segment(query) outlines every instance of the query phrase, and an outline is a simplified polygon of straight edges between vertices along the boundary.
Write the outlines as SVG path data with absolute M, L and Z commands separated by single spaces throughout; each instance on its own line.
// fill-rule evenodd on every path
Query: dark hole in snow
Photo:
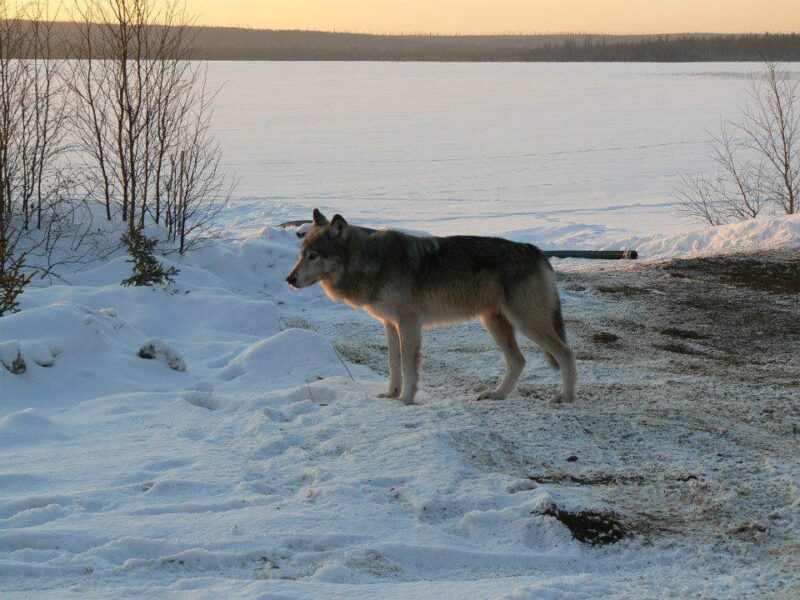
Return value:
M 600 332 L 593 335 L 593 340 L 596 342 L 606 344 L 611 344 L 616 342 L 620 339 L 618 336 L 612 333 L 608 332 Z
M 549 505 L 541 514 L 555 518 L 569 529 L 573 537 L 579 541 L 594 546 L 601 546 L 615 543 L 625 537 L 625 532 L 621 524 L 613 514 L 586 510 L 572 512 L 560 508 L 554 505 Z

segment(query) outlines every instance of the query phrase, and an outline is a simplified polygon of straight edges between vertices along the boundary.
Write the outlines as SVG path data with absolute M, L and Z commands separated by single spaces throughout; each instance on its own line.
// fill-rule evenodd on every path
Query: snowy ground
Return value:
M 426 333 L 421 404 L 410 407 L 376 397 L 386 372 L 383 329 L 367 316 L 330 302 L 316 288 L 292 293 L 282 281 L 298 249 L 294 233 L 268 228 L 237 242 L 218 242 L 180 263 L 178 282 L 167 290 L 125 289 L 117 284 L 129 271 L 123 255 L 67 277 L 71 284 L 34 288 L 23 296 L 23 312 L 0 320 L 0 421 L 0 588 L 7 597 L 382 598 L 756 597 L 796 597 L 800 530 L 800 439 L 797 284 L 800 266 L 793 251 L 751 255 L 746 259 L 695 259 L 587 269 L 577 261 L 557 264 L 568 329 L 578 355 L 582 390 L 575 405 L 554 406 L 544 401 L 557 389 L 557 379 L 529 343 L 522 347 L 531 358 L 518 394 L 508 401 L 476 403 L 473 396 L 502 373 L 501 355 L 477 323 Z M 625 533 L 618 542 L 597 547 L 579 540 L 588 510 Z M 673 239 L 673 247 L 738 239 L 742 248 L 755 232 L 728 228 Z M 762 221 L 756 238 L 769 247 L 798 223 Z M 18 356 L 26 363 L 25 373 L 9 372 Z M 137 354 L 144 345 L 157 357 L 147 360 Z

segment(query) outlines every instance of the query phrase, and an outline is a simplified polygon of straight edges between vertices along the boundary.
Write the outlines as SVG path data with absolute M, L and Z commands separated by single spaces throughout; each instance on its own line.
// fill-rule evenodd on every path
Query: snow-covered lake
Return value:
M 237 195 L 248 198 L 230 215 L 239 217 L 237 224 L 256 227 L 268 220 L 303 217 L 316 205 L 368 223 L 424 229 L 439 234 L 466 233 L 505 234 L 542 243 L 579 246 L 652 233 L 681 233 L 697 226 L 674 213 L 674 188 L 682 172 L 709 172 L 708 132 L 717 130 L 721 117 L 733 117 L 746 99 L 747 80 L 762 69 L 759 63 L 652 64 L 444 63 L 387 63 L 219 62 L 210 64 L 209 79 L 212 85 L 226 84 L 218 100 L 214 127 L 222 140 L 227 168 L 241 176 Z

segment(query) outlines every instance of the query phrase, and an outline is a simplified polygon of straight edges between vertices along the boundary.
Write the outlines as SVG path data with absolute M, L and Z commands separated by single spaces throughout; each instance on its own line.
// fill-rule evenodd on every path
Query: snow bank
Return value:
M 545 220 L 537 226 L 520 229 L 504 229 L 489 232 L 480 230 L 462 232 L 480 235 L 498 235 L 515 241 L 535 244 L 544 249 L 624 250 L 636 249 L 641 259 L 665 260 L 670 258 L 747 252 L 800 246 L 800 215 L 783 215 L 759 218 L 715 227 L 708 226 L 673 235 L 658 234 L 654 235 L 619 237 L 623 229 L 608 225 L 596 224 L 552 222 Z M 273 255 L 272 265 L 282 263 L 288 267 L 296 258 L 297 242 L 283 232 L 267 229 L 260 231 L 259 236 L 268 236 L 279 242 L 280 253 Z M 396 227 L 413 235 L 426 236 L 429 232 Z M 270 286 L 279 293 L 284 282 L 270 281 Z
M 112 282 L 120 275 L 118 267 L 77 274 L 73 287 L 56 285 L 30 291 L 22 312 L 0 320 L 4 362 L 21 356 L 29 368 L 17 375 L 1 368 L 0 469 L 10 475 L 0 495 L 0 567 L 4 587 L 53 589 L 91 572 L 89 597 L 115 580 L 125 587 L 147 579 L 159 587 L 189 585 L 213 595 L 232 596 L 223 588 L 232 579 L 300 581 L 286 596 L 298 597 L 307 583 L 319 586 L 316 597 L 330 597 L 340 585 L 389 585 L 377 595 L 393 595 L 393 584 L 404 581 L 491 578 L 499 574 L 520 576 L 565 560 L 585 569 L 580 547 L 563 525 L 536 510 L 549 497 L 534 489 L 507 494 L 512 478 L 482 475 L 448 441 L 465 434 L 458 402 L 427 411 L 374 397 L 385 384 L 366 368 L 346 364 L 325 336 L 299 327 L 281 327 L 276 307 L 292 302 L 291 323 L 301 323 L 303 308 L 336 322 L 338 312 L 318 289 L 292 292 L 282 282 L 300 243 L 292 233 L 266 229 L 236 244 L 220 243 L 198 253 L 169 289 L 125 289 Z
M 680 257 L 734 253 L 800 246 L 800 215 L 784 215 L 782 216 L 766 217 L 715 227 L 702 227 L 679 234 L 669 235 L 662 234 L 620 237 L 622 229 L 607 225 L 574 223 L 566 224 L 546 222 L 534 227 L 504 231 L 500 235 L 516 241 L 532 243 L 544 249 L 626 250 L 636 249 L 640 259 L 662 260 Z
M 0 318 L 0 339 L 4 340 L 0 357 L 5 368 L 0 368 L 0 385 L 2 389 L 0 408 L 5 412 L 15 407 L 35 406 L 41 410 L 70 405 L 74 402 L 122 389 L 157 389 L 168 382 L 156 365 L 138 358 L 137 352 L 147 340 L 147 336 L 133 324 L 119 316 L 113 308 L 94 309 L 70 302 L 60 302 L 26 310 Z M 17 362 L 24 368 L 12 369 L 6 364 L 14 354 L 18 354 Z
M 776 217 L 766 217 L 720 226 L 703 228 L 688 233 L 672 236 L 658 236 L 627 238 L 608 245 L 607 248 L 635 248 L 642 259 L 663 259 L 679 257 L 735 253 L 800 246 L 800 214 Z
M 258 385 L 259 389 L 271 390 L 285 388 L 316 381 L 329 376 L 348 376 L 347 368 L 328 340 L 319 334 L 306 330 L 293 328 L 281 332 L 274 336 L 251 345 L 228 363 L 218 376 L 229 382 L 235 380 L 236 387 L 242 387 Z M 229 389 L 233 386 L 229 385 L 225 389 Z
M 36 410 L 29 408 L 5 416 L 0 419 L 0 447 L 24 444 L 38 443 L 55 440 L 61 440 L 65 437 L 57 428 L 52 421 Z

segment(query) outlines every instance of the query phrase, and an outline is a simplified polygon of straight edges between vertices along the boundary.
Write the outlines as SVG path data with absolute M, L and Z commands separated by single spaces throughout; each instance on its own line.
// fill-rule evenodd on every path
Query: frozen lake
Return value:
M 211 62 L 209 76 L 212 85 L 227 82 L 220 96 L 214 126 L 224 145 L 226 167 L 241 177 L 237 195 L 249 199 L 228 213 L 237 228 L 304 216 L 316 205 L 364 223 L 412 227 L 439 233 L 501 233 L 545 243 L 580 245 L 651 233 L 676 233 L 697 227 L 673 212 L 674 192 L 680 173 L 712 170 L 707 147 L 708 131 L 716 131 L 721 117 L 733 117 L 746 98 L 747 79 L 760 71 L 759 63 L 645 64 L 537 63 L 389 63 Z M 265 199 L 254 207 L 253 198 Z

